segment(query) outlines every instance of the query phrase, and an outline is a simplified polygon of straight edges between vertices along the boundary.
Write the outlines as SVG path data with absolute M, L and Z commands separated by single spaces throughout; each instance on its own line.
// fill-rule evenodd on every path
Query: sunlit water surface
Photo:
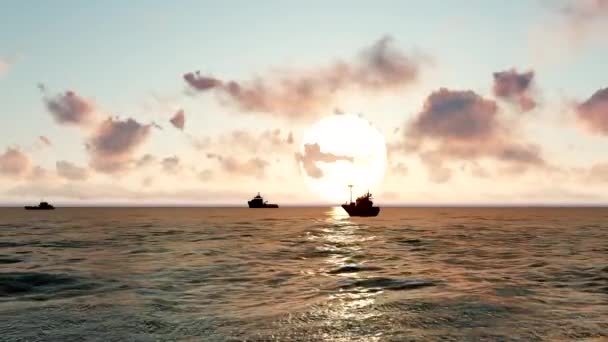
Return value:
M 78 340 L 121 341 L 191 340 L 218 341 L 315 340 L 347 341 L 510 340 L 593 340 L 608 336 L 608 209 L 497 208 L 384 208 L 377 218 L 348 218 L 340 208 L 283 208 L 274 210 L 189 208 L 94 209 L 64 208 L 48 212 L 29 212 L 17 208 L 0 210 L 0 341 L 65 341 Z

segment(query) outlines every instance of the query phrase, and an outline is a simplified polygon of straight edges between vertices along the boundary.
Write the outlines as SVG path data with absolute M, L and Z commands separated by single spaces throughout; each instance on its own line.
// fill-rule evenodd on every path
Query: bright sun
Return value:
M 325 117 L 309 128 L 304 137 L 300 148 L 301 158 L 299 163 L 308 185 L 324 199 L 328 201 L 341 203 L 349 199 L 349 184 L 353 184 L 353 197 L 360 195 L 369 189 L 371 193 L 373 189 L 382 179 L 385 171 L 387 155 L 385 140 L 382 134 L 366 120 L 356 116 L 344 114 Z

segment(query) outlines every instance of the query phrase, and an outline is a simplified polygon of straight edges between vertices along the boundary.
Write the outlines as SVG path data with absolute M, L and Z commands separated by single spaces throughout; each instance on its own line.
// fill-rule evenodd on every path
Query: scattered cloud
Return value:
M 536 101 L 532 98 L 531 89 L 534 77 L 534 71 L 529 71 L 520 73 L 515 69 L 505 71 L 497 72 L 493 74 L 494 79 L 493 92 L 496 97 L 518 105 L 521 110 L 525 112 L 532 110 L 537 106 Z
M 608 136 L 608 88 L 604 88 L 595 92 L 590 98 L 576 106 L 575 109 L 578 121 L 591 133 L 595 134 Z
M 204 169 L 198 173 L 198 179 L 203 182 L 205 182 L 211 180 L 213 177 L 213 173 L 212 171 L 208 169 Z
M 142 157 L 135 161 L 135 166 L 138 168 L 143 168 L 153 164 L 156 160 L 156 159 L 153 155 L 149 154 L 146 154 L 142 156 Z
M 237 159 L 236 157 L 230 156 L 224 156 L 213 153 L 208 153 L 207 158 L 216 160 L 220 163 L 221 171 L 229 175 L 253 176 L 256 177 L 264 177 L 266 169 L 270 164 L 269 162 L 261 158 L 255 157 L 244 160 Z
M 209 90 L 215 88 L 223 86 L 223 82 L 220 80 L 212 77 L 206 76 L 202 76 L 199 71 L 187 73 L 183 75 L 184 80 L 193 88 L 196 90 L 201 91 Z
M 331 106 L 338 93 L 343 90 L 356 88 L 376 92 L 390 90 L 414 83 L 418 79 L 423 58 L 415 56 L 408 56 L 395 47 L 392 37 L 385 36 L 366 48 L 352 61 L 337 61 L 333 64 L 304 71 L 275 71 L 271 77 L 261 77 L 248 81 L 228 81 L 202 75 L 198 72 L 183 75 L 184 80 L 193 90 L 201 92 L 216 91 L 223 103 L 234 105 L 244 112 L 256 112 L 288 117 L 294 119 L 318 115 L 321 110 Z
M 125 120 L 121 120 L 116 118 L 108 118 L 97 127 L 92 137 L 87 145 L 89 153 L 91 154 L 91 165 L 96 171 L 107 173 L 114 173 L 125 169 L 131 160 L 133 154 L 143 145 L 150 135 L 152 125 L 142 124 L 131 118 Z
M 421 160 L 429 170 L 431 179 L 436 182 L 446 182 L 450 177 L 451 173 L 444 165 L 445 161 L 456 160 L 475 160 L 483 158 L 490 158 L 502 162 L 521 165 L 523 171 L 530 167 L 546 166 L 541 153 L 540 147 L 523 141 L 515 135 L 513 128 L 498 117 L 498 108 L 495 102 L 484 98 L 472 91 L 457 91 L 441 88 L 428 96 L 421 111 L 408 123 L 403 137 L 405 141 L 395 146 L 405 152 L 416 151 L 420 154 Z
M 7 73 L 12 66 L 20 59 L 20 55 L 13 55 L 6 57 L 0 58 L 0 77 Z
M 154 182 L 154 178 L 149 176 L 146 176 L 142 181 L 142 186 L 145 187 L 150 187 Z
M 169 174 L 175 174 L 179 171 L 180 167 L 180 159 L 176 156 L 172 156 L 174 157 L 167 157 L 163 159 L 162 158 L 161 164 L 163 171 Z
M 88 170 L 85 168 L 77 166 L 67 161 L 56 161 L 56 170 L 58 175 L 63 178 L 74 181 L 80 181 L 88 179 Z
M 391 165 L 390 169 L 392 174 L 400 176 L 406 176 L 409 172 L 409 170 L 406 164 L 402 162 L 396 162 L 398 163 L 391 164 Z
M 43 143 L 48 146 L 52 146 L 52 143 L 48 137 L 44 136 L 39 136 L 39 140 Z
M 169 121 L 174 127 L 178 129 L 183 131 L 184 130 L 185 122 L 185 116 L 184 111 L 180 108 Z
M 51 114 L 57 123 L 61 124 L 79 126 L 85 126 L 90 124 L 96 120 L 96 104 L 91 100 L 83 97 L 72 91 L 66 91 L 65 93 L 50 97 L 45 96 L 44 101 L 47 109 Z
M 293 144 L 294 142 L 294 140 L 292 132 L 289 132 L 287 139 L 287 143 L 289 144 Z
M 591 167 L 587 173 L 587 180 L 595 182 L 604 182 L 608 183 L 608 162 L 600 162 L 595 164 Z
M 265 152 L 265 153 L 286 151 L 292 148 L 289 145 L 293 144 L 293 135 L 290 131 L 285 137 L 281 129 L 270 129 L 259 132 L 253 132 L 245 130 L 234 130 L 220 135 L 214 138 L 209 137 L 199 140 L 193 138 L 193 144 L 197 150 L 222 150 L 226 149 L 232 151 L 237 151 L 251 153 Z
M 561 60 L 581 52 L 589 45 L 598 46 L 605 45 L 605 33 L 608 28 L 608 0 L 570 0 L 568 1 L 545 1 L 549 8 L 548 16 L 532 27 L 529 40 L 530 50 L 538 61 L 544 63 L 557 59 Z
M 27 179 L 32 182 L 36 182 L 48 180 L 50 177 L 51 179 L 51 173 L 46 169 L 38 165 L 31 169 L 27 178 Z
M 297 152 L 295 155 L 296 160 L 303 168 L 308 176 L 314 178 L 319 178 L 323 177 L 323 171 L 317 166 L 317 162 L 329 163 L 336 162 L 341 160 L 346 161 L 353 162 L 353 157 L 336 155 L 322 152 L 319 143 L 315 143 L 313 144 L 304 144 L 304 153 Z
M 578 0 L 576 1 L 571 1 L 561 8 L 561 13 L 566 21 L 565 23 L 570 31 L 570 38 L 579 40 L 584 38 L 585 35 L 589 34 L 589 30 L 593 30 L 597 24 L 605 24 L 604 20 L 608 19 L 608 0 Z
M 237 198 L 247 198 L 251 194 L 235 190 L 210 190 L 205 187 L 201 189 L 192 187 L 185 189 L 159 190 L 151 190 L 147 191 L 135 190 L 113 183 L 101 183 L 81 182 L 77 184 L 73 183 L 55 184 L 35 184 L 31 183 L 18 185 L 7 189 L 3 195 L 17 197 L 21 198 L 26 197 L 47 197 L 62 200 L 94 201 L 96 203 L 108 201 L 139 201 L 137 202 L 147 201 L 154 203 L 162 202 L 164 203 L 176 201 L 177 202 L 215 203 L 220 202 L 228 203 L 232 202 Z
M 16 148 L 7 148 L 4 153 L 0 154 L 0 175 L 1 175 L 13 178 L 21 178 L 27 175 L 30 170 L 31 166 L 31 162 L 29 157 L 20 150 Z

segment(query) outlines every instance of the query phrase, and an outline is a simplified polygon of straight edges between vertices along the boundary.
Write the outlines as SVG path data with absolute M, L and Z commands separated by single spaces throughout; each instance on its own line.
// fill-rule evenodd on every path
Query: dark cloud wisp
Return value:
M 321 146 L 317 143 L 312 144 L 304 144 L 304 153 L 297 152 L 295 155 L 296 160 L 301 166 L 309 177 L 316 178 L 323 178 L 323 171 L 317 164 L 318 162 L 329 163 L 340 161 L 340 160 L 345 161 L 353 162 L 353 157 L 337 155 L 330 153 L 321 152 Z
M 493 92 L 496 97 L 518 105 L 522 111 L 530 111 L 536 107 L 536 101 L 532 98 L 531 89 L 534 77 L 534 72 L 531 71 L 520 73 L 515 69 L 493 73 L 494 81 Z

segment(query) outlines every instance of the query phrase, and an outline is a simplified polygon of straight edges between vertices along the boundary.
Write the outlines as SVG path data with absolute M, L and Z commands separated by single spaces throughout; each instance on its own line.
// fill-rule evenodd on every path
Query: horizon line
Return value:
M 492 203 L 454 203 L 450 202 L 438 203 L 432 203 L 422 202 L 420 203 L 397 203 L 379 204 L 378 206 L 386 208 L 493 208 L 507 208 L 511 207 L 518 208 L 529 207 L 533 208 L 552 207 L 608 207 L 608 202 L 583 202 L 579 203 L 563 202 L 538 202 Z M 75 208 L 248 208 L 247 205 L 231 203 L 194 203 L 190 202 L 180 203 L 135 203 L 113 202 L 83 203 L 66 201 L 53 203 L 54 207 Z M 280 208 L 324 208 L 339 207 L 342 203 L 336 204 L 330 203 L 298 203 L 280 204 Z M 28 204 L 20 202 L 0 202 L 0 208 L 21 208 Z

